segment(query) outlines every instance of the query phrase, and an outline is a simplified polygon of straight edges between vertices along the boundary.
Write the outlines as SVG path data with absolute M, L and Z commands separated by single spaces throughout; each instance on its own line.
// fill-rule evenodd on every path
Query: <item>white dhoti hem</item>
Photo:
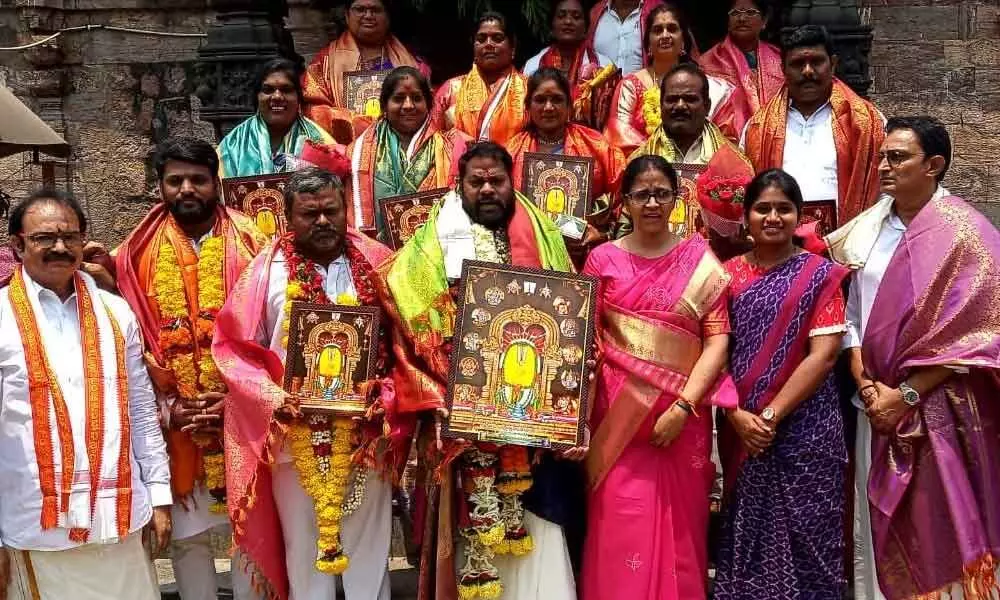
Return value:
M 509 555 L 496 556 L 493 562 L 500 572 L 503 590 L 500 600 L 577 600 L 575 581 L 564 533 L 562 527 L 541 518 L 526 510 L 523 521 L 526 529 L 533 539 L 533 549 L 528 555 L 517 557 Z M 464 558 L 456 564 L 464 564 Z
M 880 590 L 877 578 L 867 485 L 872 462 L 871 455 L 872 429 L 868 418 L 863 411 L 859 411 L 858 418 L 855 451 L 855 495 L 854 518 L 854 584 L 855 600 L 886 600 Z
M 217 527 L 224 536 L 228 527 L 228 515 L 210 512 L 213 500 L 207 489 L 198 488 L 186 502 L 187 508 L 176 502 L 172 509 L 173 532 L 171 544 L 171 560 L 179 594 L 182 600 L 217 600 L 217 580 L 215 564 L 215 553 L 212 543 L 211 531 Z
M 112 544 L 91 544 L 60 551 L 25 551 L 8 549 L 11 557 L 11 578 L 8 588 L 8 600 L 104 600 L 159 600 L 160 594 L 155 571 L 142 544 L 141 532 L 130 534 L 123 542 Z
M 347 600 L 390 600 L 388 564 L 391 540 L 392 516 L 392 485 L 370 470 L 367 474 L 365 496 L 359 508 L 342 522 L 341 540 L 351 564 L 341 578 Z M 302 487 L 293 462 L 276 463 L 273 468 L 273 493 L 279 516 L 285 548 L 291 600 L 337 600 L 336 577 L 319 572 L 315 566 L 319 536 L 314 503 Z M 245 600 L 257 597 L 250 588 L 249 578 L 240 566 L 242 557 L 236 556 L 233 563 L 234 590 L 236 597 Z

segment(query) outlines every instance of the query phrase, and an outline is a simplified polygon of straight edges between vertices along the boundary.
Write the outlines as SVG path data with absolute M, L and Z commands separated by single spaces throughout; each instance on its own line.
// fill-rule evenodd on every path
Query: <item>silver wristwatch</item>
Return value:
M 912 407 L 917 405 L 920 401 L 920 397 L 918 393 L 914 388 L 904 381 L 899 384 L 899 389 L 902 395 L 903 400 L 907 405 Z

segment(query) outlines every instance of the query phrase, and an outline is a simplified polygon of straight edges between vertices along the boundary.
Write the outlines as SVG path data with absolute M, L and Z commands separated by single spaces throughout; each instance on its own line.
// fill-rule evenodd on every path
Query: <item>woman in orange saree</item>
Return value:
M 731 97 L 732 111 L 732 126 L 739 135 L 749 118 L 779 92 L 785 81 L 780 50 L 776 47 L 760 40 L 760 35 L 767 23 L 767 14 L 761 0 L 732 0 L 728 14 L 728 36 L 698 59 L 698 63 L 707 74 L 729 81 L 735 88 Z
M 614 94 L 605 131 L 606 138 L 628 157 L 661 125 L 660 104 L 660 89 L 663 78 L 680 62 L 690 61 L 695 45 L 687 23 L 679 9 L 666 3 L 653 10 L 647 18 L 643 43 L 647 53 L 647 67 L 623 78 Z M 720 126 L 727 138 L 735 141 L 740 133 L 727 124 L 731 121 L 731 109 L 727 101 L 733 90 L 733 85 L 717 77 L 709 76 L 709 95 L 711 102 L 708 118 Z
M 380 199 L 439 188 L 453 187 L 457 176 L 458 159 L 465 151 L 468 136 L 457 130 L 442 133 L 435 128 L 428 117 L 432 97 L 429 81 L 414 67 L 400 67 L 393 70 L 383 83 L 380 98 L 382 117 L 362 133 L 346 150 L 351 163 L 351 174 L 347 187 L 347 208 L 348 224 L 359 230 L 375 230 L 378 239 L 386 244 L 388 238 L 383 217 L 377 206 Z
M 664 158 L 649 155 L 636 158 L 626 170 L 621 188 L 628 191 L 625 208 L 635 224 L 633 234 L 596 248 L 591 254 L 583 272 L 602 279 L 598 303 L 601 361 L 590 422 L 593 433 L 586 465 L 590 494 L 588 501 L 588 529 L 582 576 L 583 600 L 626 598 L 633 600 L 696 600 L 705 598 L 708 565 L 707 542 L 711 487 L 716 474 L 712 459 L 712 406 L 736 407 L 737 394 L 730 376 L 724 373 L 728 343 L 727 289 L 729 278 L 700 235 L 684 240 L 669 231 L 667 223 L 677 188 L 677 174 Z
M 626 163 L 621 151 L 607 143 L 603 136 L 597 131 L 570 121 L 570 84 L 561 71 L 545 66 L 528 79 L 528 123 L 523 131 L 514 136 L 506 145 L 514 161 L 513 180 L 515 189 L 524 190 L 523 172 L 525 152 L 534 152 L 572 156 L 588 156 L 594 158 L 590 189 L 588 227 L 579 249 L 583 250 L 608 238 L 608 231 L 616 211 L 611 202 L 616 193 Z
M 486 12 L 480 18 L 474 40 L 474 65 L 469 73 L 450 79 L 437 91 L 431 119 L 434 126 L 442 130 L 458 129 L 478 141 L 492 141 L 503 145 L 523 127 L 525 121 L 526 79 L 513 65 L 515 43 L 504 16 L 495 12 Z

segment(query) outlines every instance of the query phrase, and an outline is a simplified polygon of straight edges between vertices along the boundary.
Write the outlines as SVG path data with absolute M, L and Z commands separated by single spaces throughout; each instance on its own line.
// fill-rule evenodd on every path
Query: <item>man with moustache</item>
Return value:
M 80 270 L 88 222 L 79 204 L 70 197 L 54 191 L 40 191 L 14 208 L 9 221 L 10 244 L 19 258 L 10 283 L 0 291 L 0 490 L 0 598 L 15 600 L 107 600 L 118 599 L 157 600 L 159 587 L 141 538 L 147 523 L 155 534 L 153 552 L 166 548 L 171 533 L 169 461 L 156 412 L 156 397 L 144 364 L 140 328 L 126 301 L 98 288 L 93 278 Z
M 786 85 L 785 89 L 754 114 L 744 129 L 741 144 L 757 172 L 779 167 L 793 176 L 801 187 L 805 203 L 804 214 L 809 220 L 819 220 L 828 232 L 851 220 L 876 201 L 878 194 L 877 155 L 884 136 L 884 118 L 872 104 L 857 95 L 834 75 L 837 64 L 831 39 L 825 28 L 806 24 L 786 37 L 782 45 L 782 61 Z
M 224 207 L 220 201 L 219 158 L 209 143 L 191 138 L 173 138 L 162 143 L 155 151 L 154 161 L 161 199 L 114 252 L 118 289 L 136 313 L 147 348 L 146 360 L 160 400 L 170 459 L 174 497 L 174 538 L 171 557 L 183 600 L 215 600 L 216 580 L 210 530 L 227 522 L 225 504 L 226 491 L 221 438 L 223 403 L 227 391 L 211 358 L 210 349 L 215 317 L 241 272 L 266 241 L 248 217 Z
M 225 425 L 230 484 L 229 502 L 238 550 L 267 598 L 326 600 L 337 598 L 336 575 L 342 576 L 346 600 L 390 600 L 388 564 L 392 524 L 392 483 L 406 461 L 414 418 L 406 395 L 392 393 L 395 366 L 388 326 L 378 333 L 377 394 L 369 411 L 373 418 L 363 425 L 346 416 L 334 417 L 298 408 L 298 398 L 281 390 L 288 339 L 290 301 L 379 307 L 379 299 L 372 284 L 376 266 L 390 256 L 390 249 L 348 227 L 343 183 L 337 176 L 314 166 L 293 173 L 285 188 L 285 207 L 289 231 L 269 245 L 248 267 L 220 314 L 212 350 L 230 390 Z M 314 464 L 323 451 L 312 444 L 317 437 L 328 436 L 332 447 L 326 455 L 333 469 L 350 469 L 349 479 L 339 484 L 334 476 L 322 475 Z
M 457 311 L 456 288 L 464 260 L 478 260 L 567 272 L 573 270 L 560 230 L 528 199 L 513 189 L 511 175 L 513 160 L 504 148 L 492 142 L 479 142 L 469 147 L 459 162 L 459 186 L 434 205 L 429 220 L 400 251 L 378 269 L 377 283 L 384 303 L 400 332 L 408 359 L 406 377 L 397 383 L 396 394 L 411 399 L 414 409 L 436 412 L 437 448 L 452 458 L 462 453 L 462 446 L 451 442 L 444 446 L 440 439 L 440 419 L 446 417 L 444 399 L 448 376 L 451 344 Z M 456 598 L 460 587 L 464 598 L 470 593 L 492 598 L 499 580 L 504 592 L 500 598 L 523 600 L 574 600 L 576 591 L 563 527 L 573 523 L 583 493 L 582 480 L 574 464 L 545 455 L 532 471 L 533 487 L 523 496 L 525 511 L 524 526 L 534 541 L 534 549 L 526 556 L 498 556 L 491 564 L 458 560 L 451 535 L 423 536 L 419 598 Z M 418 493 L 426 503 L 425 520 L 416 524 L 424 532 L 453 531 L 460 516 L 449 499 L 455 489 L 454 470 L 447 466 L 424 465 L 425 477 L 418 476 Z M 582 458 L 581 448 L 568 451 L 568 458 Z M 467 555 L 471 546 L 465 542 L 460 549 Z M 468 452 L 477 452 L 481 447 L 475 444 Z M 433 473 L 443 473 L 438 481 Z
M 1000 479 L 1000 362 L 1000 281 L 997 277 L 1000 233 L 983 215 L 940 185 L 951 163 L 952 147 L 946 128 L 932 117 L 899 117 L 888 120 L 886 138 L 877 156 L 883 199 L 827 238 L 833 259 L 854 269 L 847 306 L 848 333 L 844 340 L 859 393 L 853 401 L 859 410 L 856 445 L 855 596 L 858 600 L 900 599 L 918 597 L 963 597 L 991 597 L 997 593 L 997 560 L 1000 556 L 1000 520 L 997 516 L 996 484 Z
M 751 163 L 736 146 L 726 138 L 717 125 L 708 120 L 711 103 L 709 92 L 709 80 L 703 71 L 694 63 L 681 63 L 668 72 L 661 84 L 661 111 L 664 123 L 631 155 L 630 160 L 645 154 L 660 155 L 680 170 L 681 186 L 687 194 L 684 198 L 679 197 L 670 219 L 670 225 L 673 230 L 687 237 L 701 231 L 711 240 L 713 249 L 722 261 L 739 253 L 734 241 L 739 232 L 740 218 L 711 211 L 714 205 L 691 202 L 697 193 L 699 184 L 713 178 L 740 179 L 745 186 L 754 175 Z M 623 223 L 619 236 L 630 230 L 630 224 Z M 688 166 L 705 168 L 700 174 L 693 170 L 684 170 Z M 734 212 L 742 216 L 742 208 Z

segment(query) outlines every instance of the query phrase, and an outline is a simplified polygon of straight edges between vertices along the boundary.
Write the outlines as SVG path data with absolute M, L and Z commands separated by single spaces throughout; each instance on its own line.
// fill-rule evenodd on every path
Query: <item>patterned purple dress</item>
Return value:
M 844 588 L 843 559 L 843 528 L 847 455 L 836 387 L 831 371 L 815 393 L 800 403 L 779 425 L 775 442 L 757 458 L 747 456 L 733 429 L 726 423 L 719 436 L 727 484 L 714 597 L 719 600 L 841 600 Z M 739 256 L 725 265 L 734 278 L 730 302 L 732 333 L 730 368 L 740 394 L 741 408 L 758 413 L 770 403 L 808 353 L 810 336 L 843 331 L 844 302 L 840 284 L 847 271 L 816 255 L 801 254 L 768 271 L 758 271 Z

